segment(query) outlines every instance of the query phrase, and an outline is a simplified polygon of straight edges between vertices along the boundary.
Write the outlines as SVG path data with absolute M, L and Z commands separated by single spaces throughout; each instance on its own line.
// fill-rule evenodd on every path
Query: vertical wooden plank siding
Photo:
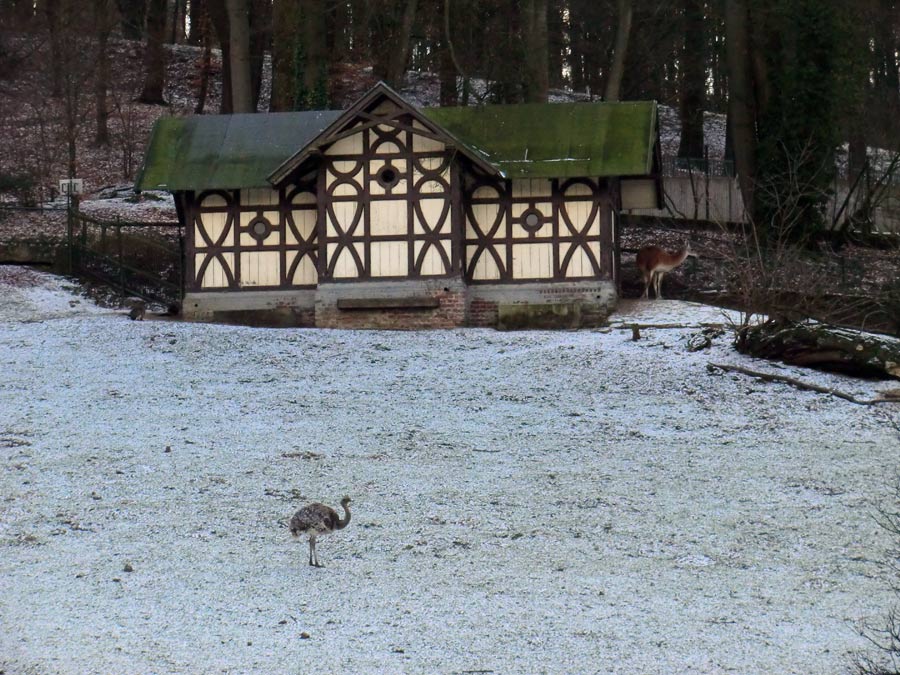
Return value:
M 314 186 L 308 183 L 302 186 L 288 185 L 281 189 L 262 188 L 202 193 L 195 198 L 189 193 L 186 199 L 186 210 L 193 224 L 188 241 L 188 254 L 193 263 L 193 277 L 186 280 L 189 290 L 215 289 L 315 287 L 319 279 L 316 270 L 317 252 L 317 200 Z M 261 222 L 259 233 L 253 227 Z
M 452 275 L 458 267 L 454 267 L 452 190 L 450 153 L 442 143 L 423 135 L 427 131 L 407 114 L 393 109 L 394 117 L 386 117 L 338 140 L 324 151 L 322 196 L 325 230 L 321 249 L 324 260 L 321 265 L 322 278 L 332 280 L 399 279 Z
M 473 283 L 494 281 L 517 282 L 555 280 L 581 280 L 611 277 L 613 267 L 611 230 L 607 212 L 609 201 L 605 181 L 583 179 L 524 179 L 497 181 L 484 179 L 468 187 L 465 208 L 465 230 L 466 278 Z M 536 224 L 528 224 L 529 217 L 536 219 Z

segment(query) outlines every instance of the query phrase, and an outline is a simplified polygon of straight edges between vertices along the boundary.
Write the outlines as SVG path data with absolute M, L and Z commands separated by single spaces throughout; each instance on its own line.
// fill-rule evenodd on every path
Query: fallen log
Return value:
M 754 377 L 769 382 L 780 382 L 804 390 L 831 395 L 859 405 L 874 405 L 884 403 L 900 403 L 900 397 L 887 396 L 883 398 L 869 399 L 859 399 L 847 393 L 836 389 L 802 381 L 791 377 L 758 371 L 732 364 L 707 363 L 707 369 L 710 373 L 717 369 L 726 372 L 734 372 Z
M 860 377 L 879 379 L 900 378 L 900 340 L 815 322 L 795 322 L 782 319 L 742 328 L 737 334 L 735 346 L 739 352 L 759 358 L 778 360 L 791 365 L 808 367 Z

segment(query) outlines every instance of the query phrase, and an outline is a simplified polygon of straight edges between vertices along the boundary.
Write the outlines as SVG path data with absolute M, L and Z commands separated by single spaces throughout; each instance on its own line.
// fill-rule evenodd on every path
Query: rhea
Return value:
M 309 538 L 309 566 L 322 567 L 318 559 L 316 551 L 316 541 L 318 537 L 323 536 L 344 528 L 349 524 L 351 517 L 349 506 L 351 502 L 350 497 L 346 496 L 341 499 L 340 503 L 345 513 L 345 518 L 340 518 L 335 510 L 321 503 L 311 503 L 296 511 L 290 522 L 290 532 L 295 538 L 299 538 L 302 534 L 307 534 Z
M 644 284 L 643 298 L 648 298 L 649 288 L 653 286 L 655 298 L 661 298 L 661 285 L 663 275 L 681 265 L 688 256 L 697 256 L 691 251 L 688 244 L 682 249 L 671 254 L 658 246 L 650 245 L 641 248 L 638 252 L 636 258 L 636 264 L 642 275 Z

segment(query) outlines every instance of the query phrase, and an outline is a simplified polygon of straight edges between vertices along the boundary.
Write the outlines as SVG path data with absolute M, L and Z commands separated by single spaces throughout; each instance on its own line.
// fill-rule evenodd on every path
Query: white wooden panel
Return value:
M 482 199 L 490 199 L 495 200 L 499 198 L 499 193 L 493 186 L 480 186 L 472 194 L 473 198 Z
M 227 277 L 218 259 L 213 258 L 207 267 L 202 279 L 198 280 L 202 288 L 207 288 L 228 287 Z M 234 253 L 223 253 L 222 256 L 231 271 L 234 269 Z M 206 256 L 198 253 L 195 257 L 195 269 L 199 270 Z
M 413 152 L 442 152 L 445 148 L 444 144 L 438 141 L 418 134 L 413 134 Z
M 373 150 L 376 155 L 381 154 L 395 154 L 400 152 L 400 147 L 395 143 L 388 141 L 386 141 L 378 145 L 379 146 Z
M 362 133 L 357 133 L 339 140 L 331 145 L 325 152 L 326 155 L 358 155 L 363 153 L 363 138 Z
M 335 202 L 333 205 L 334 219 L 329 212 L 327 220 L 327 236 L 334 236 L 338 233 L 334 226 L 339 226 L 341 231 L 348 232 L 357 212 L 361 205 L 355 202 Z
M 542 279 L 552 277 L 552 265 L 553 245 L 549 243 L 540 243 L 538 244 L 517 244 L 513 246 L 513 254 L 512 273 L 514 279 Z
M 356 263 L 350 251 L 349 247 L 346 247 L 341 250 L 334 268 L 334 272 L 333 276 L 336 278 L 353 278 L 358 276 L 358 272 Z M 329 263 L 334 259 L 335 252 L 337 248 L 338 244 L 328 244 L 327 249 L 327 256 Z
M 468 236 L 472 237 L 476 236 L 475 232 L 470 229 L 476 225 L 479 232 L 486 235 L 489 231 L 498 214 L 500 207 L 498 204 L 477 204 L 472 206 L 472 212 L 475 218 L 475 222 L 469 224 Z M 500 234 L 502 234 L 502 225 L 500 229 Z
M 316 205 L 316 196 L 312 192 L 305 191 L 295 194 L 291 202 L 296 205 Z
M 578 247 L 571 257 L 569 264 L 564 271 L 564 275 L 569 278 L 594 276 L 594 272 L 593 267 L 589 258 L 583 247 Z M 569 249 L 564 246 L 561 250 L 561 256 L 565 255 Z
M 419 162 L 426 171 L 433 172 L 437 170 L 441 165 L 444 159 L 440 157 L 427 157 L 419 160 Z M 447 179 L 449 175 L 449 168 L 446 168 L 440 175 Z M 421 175 L 418 171 L 416 175 Z
M 329 171 L 329 176 L 336 176 L 341 173 L 344 177 L 359 180 L 362 169 L 364 165 L 364 161 L 347 160 L 333 161 L 333 171 Z
M 588 229 L 588 235 L 594 237 L 599 237 L 600 233 L 600 210 L 598 209 L 592 220 L 589 228 Z M 585 215 L 585 221 L 590 215 L 590 209 L 588 209 L 588 213 L 589 214 Z
M 516 179 L 512 181 L 512 198 L 545 197 L 549 197 L 552 193 L 552 182 L 547 179 Z
M 444 210 L 447 200 L 443 198 L 437 199 L 429 198 L 420 200 L 420 207 L 424 220 L 420 223 L 420 217 L 418 212 L 414 212 L 415 216 L 414 233 L 419 234 L 423 234 L 426 230 L 421 226 L 426 224 L 429 230 L 433 230 L 437 225 Z M 450 221 L 449 212 L 442 226 L 435 231 L 439 232 L 444 230 Z
M 351 183 L 343 183 L 335 187 L 332 193 L 333 196 L 350 197 L 357 197 L 360 191 L 357 186 Z M 337 181 L 332 181 L 332 184 Z
M 294 210 L 292 214 L 295 226 L 302 237 L 308 241 L 315 230 L 317 219 L 317 212 L 310 210 L 301 210 L 303 211 Z M 286 236 L 285 240 L 287 244 L 292 245 L 299 243 L 290 227 L 286 227 L 285 232 Z
M 578 197 L 592 197 L 593 193 L 590 187 L 581 183 L 577 183 L 569 186 L 564 192 L 564 197 L 567 199 Z
M 370 112 L 373 114 L 383 116 L 387 116 L 400 110 L 397 105 L 389 100 L 384 99 L 374 108 Z
M 241 191 L 240 202 L 242 206 L 276 206 L 279 202 L 279 192 L 275 190 L 263 188 L 261 189 L 247 189 Z
M 409 271 L 408 266 L 408 250 L 406 242 L 372 242 L 370 246 L 371 260 L 371 273 L 372 277 L 393 276 L 407 276 Z
M 529 232 L 522 227 L 521 224 L 515 223 L 510 227 L 511 233 L 513 238 L 518 239 L 527 239 L 529 236 Z M 548 228 L 547 232 L 545 233 L 539 230 L 540 235 L 548 234 L 552 231 Z
M 270 286 L 279 285 L 281 276 L 280 267 L 280 256 L 278 251 L 252 251 L 241 253 L 241 287 L 260 286 Z
M 591 210 L 591 202 L 581 201 L 573 201 L 565 203 L 564 207 L 575 230 L 580 232 L 586 224 Z M 568 233 L 568 229 L 565 225 L 564 219 L 562 223 L 563 227 L 561 232 Z
M 204 198 L 200 204 L 200 209 L 209 208 L 216 208 L 225 207 L 227 204 L 226 200 L 220 195 L 216 194 L 210 194 Z
M 429 180 L 422 183 L 419 187 L 420 194 L 446 194 L 446 189 L 443 184 L 433 180 Z
M 318 279 L 317 269 L 308 255 L 302 258 L 296 268 L 291 282 L 295 285 L 313 285 L 317 283 Z
M 207 234 L 211 242 L 215 244 L 225 228 L 228 214 L 220 212 L 218 213 L 201 213 L 199 217 L 204 230 Z M 199 232 L 195 228 L 195 247 L 203 249 L 206 245 Z M 234 231 L 232 229 L 221 244 L 225 246 L 232 246 L 234 242 Z
M 425 276 L 442 275 L 446 273 L 445 264 L 440 254 L 439 246 L 446 252 L 449 260 L 450 257 L 448 248 L 449 244 L 441 243 L 430 245 L 425 254 L 421 268 L 421 274 Z M 417 260 L 420 253 L 425 242 L 417 241 L 414 244 L 414 259 Z
M 657 204 L 656 198 L 657 196 L 655 180 L 650 179 L 634 179 L 630 180 L 622 180 L 620 184 L 621 190 L 622 209 L 649 208 L 655 208 Z
M 388 200 L 374 201 L 370 202 L 370 233 L 375 236 L 404 234 L 408 232 L 407 200 Z
M 500 279 L 500 271 L 493 257 L 486 251 L 481 255 L 476 264 L 472 275 L 473 279 L 480 280 Z M 470 245 L 467 249 L 467 259 L 471 260 L 478 248 Z M 496 246 L 501 261 L 505 259 L 505 245 Z

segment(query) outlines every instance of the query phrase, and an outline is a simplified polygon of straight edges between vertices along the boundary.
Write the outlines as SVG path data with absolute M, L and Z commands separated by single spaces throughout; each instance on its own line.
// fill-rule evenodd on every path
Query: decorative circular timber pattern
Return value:
M 389 163 L 387 163 L 377 172 L 376 177 L 377 182 L 386 190 L 389 190 L 398 184 L 401 178 L 400 172 L 396 167 Z
M 532 207 L 523 212 L 521 219 L 521 224 L 523 228 L 530 233 L 535 233 L 541 229 L 546 221 L 545 216 L 536 208 Z
M 262 215 L 258 215 L 248 223 L 248 231 L 257 241 L 261 243 L 271 234 L 273 227 L 269 220 Z

